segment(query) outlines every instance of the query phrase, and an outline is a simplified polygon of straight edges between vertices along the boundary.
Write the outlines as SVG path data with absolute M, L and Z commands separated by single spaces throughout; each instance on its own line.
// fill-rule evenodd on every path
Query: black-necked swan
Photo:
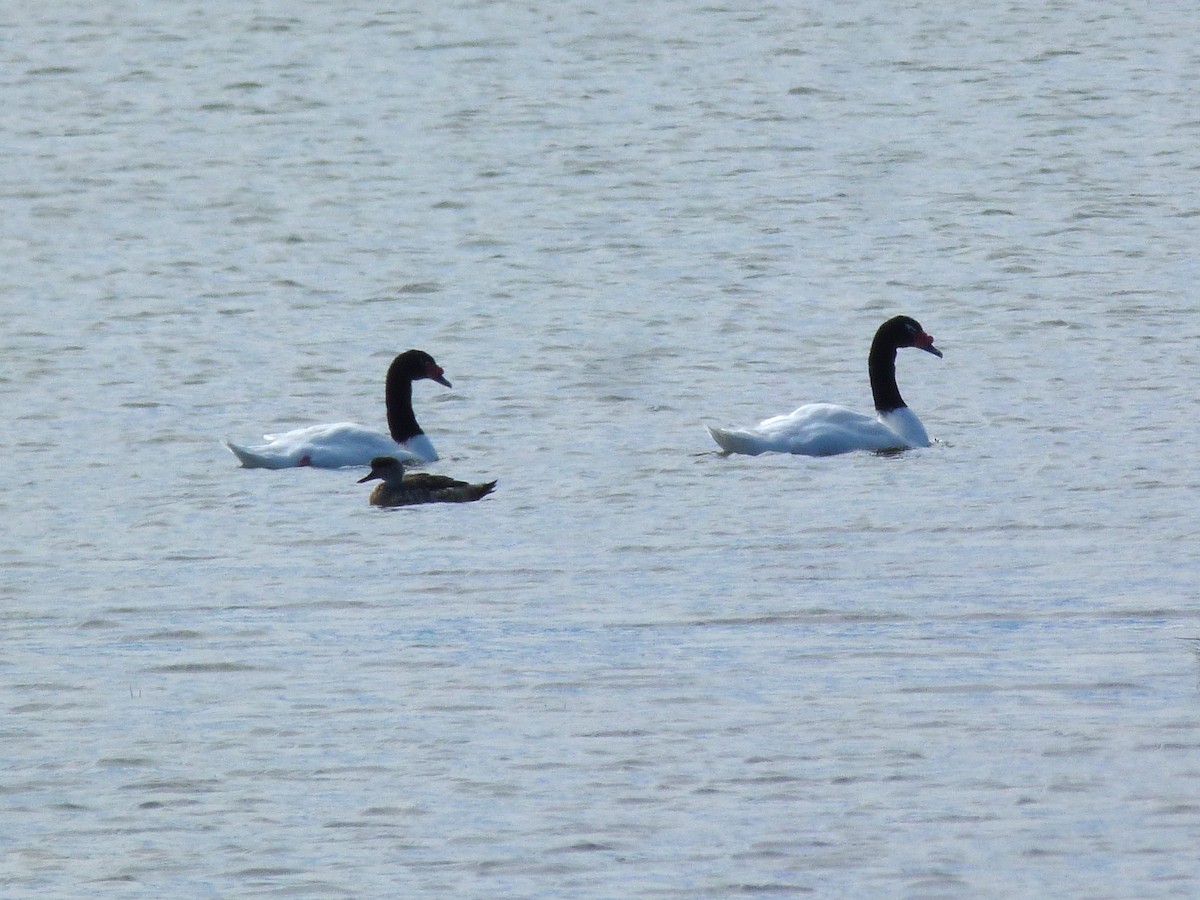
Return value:
M 421 473 L 406 475 L 401 460 L 388 456 L 382 456 L 371 460 L 371 472 L 357 482 L 362 483 L 376 479 L 382 479 L 382 483 L 376 486 L 370 495 L 370 503 L 375 506 L 388 507 L 404 506 L 431 503 L 457 503 L 477 501 L 493 491 L 497 481 L 474 484 L 439 475 Z
M 819 403 L 802 406 L 789 414 L 772 417 L 751 428 L 733 429 L 709 428 L 712 438 L 727 452 L 754 455 L 772 451 L 815 456 L 825 456 L 860 450 L 879 452 L 930 446 L 930 440 L 920 420 L 906 405 L 899 392 L 895 376 L 896 353 L 899 348 L 916 347 L 939 357 L 943 355 L 917 321 L 907 316 L 897 316 L 883 323 L 876 332 L 869 354 L 869 374 L 877 416 L 873 417 L 838 405 Z
M 311 426 L 283 433 L 263 435 L 267 443 L 254 446 L 242 446 L 226 441 L 226 445 L 238 458 L 244 467 L 275 469 L 308 466 L 320 468 L 337 468 L 369 465 L 375 457 L 387 455 L 413 462 L 432 462 L 438 459 L 436 450 L 417 422 L 412 407 L 412 383 L 417 380 L 431 379 L 447 387 L 452 385 L 444 376 L 444 371 L 429 354 L 421 350 L 411 349 L 396 356 L 389 367 L 386 379 L 385 399 L 390 436 L 353 423 L 341 423 Z

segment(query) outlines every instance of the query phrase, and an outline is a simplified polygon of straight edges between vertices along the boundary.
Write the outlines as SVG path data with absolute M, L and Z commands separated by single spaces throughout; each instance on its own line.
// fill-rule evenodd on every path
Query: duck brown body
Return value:
M 371 506 L 393 507 L 433 503 L 459 503 L 477 501 L 494 490 L 497 481 L 474 484 L 444 476 L 425 473 L 405 474 L 403 463 L 392 457 L 378 457 L 372 460 L 370 473 L 358 482 L 362 483 L 375 479 L 382 479 L 382 483 L 375 487 L 370 497 Z

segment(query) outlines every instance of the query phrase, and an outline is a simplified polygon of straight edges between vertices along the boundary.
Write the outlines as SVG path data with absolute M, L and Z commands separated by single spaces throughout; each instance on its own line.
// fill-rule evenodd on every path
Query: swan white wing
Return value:
M 715 441 L 726 451 L 754 455 L 765 452 L 780 452 L 813 456 L 826 456 L 859 450 L 874 451 L 905 449 L 915 445 L 878 419 L 838 405 L 820 403 L 805 405 L 788 414 L 767 419 L 750 429 L 709 429 Z
M 919 418 L 909 407 L 905 406 L 880 415 L 880 420 L 889 428 L 902 437 L 910 447 L 929 447 L 931 442 L 925 428 Z
M 765 420 L 756 429 L 766 435 L 785 452 L 815 456 L 834 455 L 854 451 L 874 451 L 903 449 L 908 446 L 898 434 L 874 417 L 834 404 L 819 403 L 805 405 L 788 414 Z
M 401 446 L 418 460 L 424 462 L 436 462 L 439 457 L 431 441 L 425 433 L 421 432 L 405 441 Z
M 317 425 L 282 433 L 265 435 L 266 444 L 242 446 L 229 442 L 225 444 L 239 459 L 244 467 L 277 469 L 304 466 L 323 468 L 338 468 L 370 465 L 371 459 L 377 456 L 393 456 L 407 463 L 436 461 L 437 455 L 427 437 L 422 434 L 415 437 L 425 439 L 413 450 L 392 440 L 389 436 L 353 423 L 337 423 L 329 425 Z

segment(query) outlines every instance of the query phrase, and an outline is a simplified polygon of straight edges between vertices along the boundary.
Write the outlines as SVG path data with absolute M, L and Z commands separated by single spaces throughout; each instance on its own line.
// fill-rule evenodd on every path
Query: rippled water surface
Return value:
M 0 892 L 7 896 L 186 896 L 723 897 L 737 895 L 1191 897 L 1200 889 L 1200 668 L 1188 638 L 1200 638 L 1196 375 L 1199 358 L 1200 66 L 1194 10 L 1186 4 L 686 4 L 57 3 L 4 10 L 0 190 L 2 565 Z M 455 386 L 416 385 L 416 413 L 443 455 L 434 470 L 500 486 L 477 505 L 370 509 L 359 470 L 241 470 L 219 441 L 339 419 L 383 426 L 382 378 L 391 356 L 410 346 L 432 352 Z M 703 425 L 746 424 L 818 399 L 870 409 L 864 357 L 875 326 L 895 312 L 918 317 L 946 355 L 899 354 L 900 388 L 939 443 L 898 457 L 721 457 Z

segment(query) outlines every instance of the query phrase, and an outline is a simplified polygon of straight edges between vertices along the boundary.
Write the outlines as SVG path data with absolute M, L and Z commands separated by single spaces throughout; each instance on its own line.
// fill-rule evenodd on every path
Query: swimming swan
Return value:
M 311 426 L 283 433 L 263 435 L 267 443 L 254 446 L 241 446 L 226 440 L 226 445 L 246 468 L 266 468 L 275 469 L 306 466 L 321 468 L 337 468 L 369 465 L 376 456 L 389 455 L 411 462 L 431 462 L 439 459 L 436 450 L 417 422 L 412 407 L 412 383 L 417 380 L 431 379 L 447 387 L 452 385 L 444 376 L 444 371 L 429 354 L 412 348 L 396 356 L 387 372 L 385 398 L 390 436 L 353 423 L 341 423 Z
M 838 405 L 819 403 L 802 406 L 791 413 L 767 419 L 752 428 L 725 429 L 708 426 L 708 431 L 725 452 L 755 455 L 771 451 L 816 456 L 827 456 L 858 450 L 881 452 L 929 446 L 930 440 L 920 420 L 906 405 L 899 392 L 895 376 L 896 351 L 903 347 L 916 347 L 939 357 L 943 355 L 917 321 L 907 316 L 897 316 L 883 323 L 876 332 L 869 354 L 869 374 L 877 416 L 873 417 Z

